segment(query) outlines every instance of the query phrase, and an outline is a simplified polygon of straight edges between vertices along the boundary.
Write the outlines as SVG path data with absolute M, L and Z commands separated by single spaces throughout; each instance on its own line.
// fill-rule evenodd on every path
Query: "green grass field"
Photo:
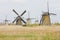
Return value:
M 47 33 L 42 35 L 38 34 L 25 34 L 13 35 L 6 35 L 0 34 L 0 40 L 60 40 L 60 35 L 59 34 L 51 33 Z

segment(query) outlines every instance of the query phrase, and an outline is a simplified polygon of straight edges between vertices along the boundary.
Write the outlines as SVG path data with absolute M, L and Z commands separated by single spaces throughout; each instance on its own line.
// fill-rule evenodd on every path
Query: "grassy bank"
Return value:
M 0 40 L 60 40 L 60 26 L 45 26 L 33 27 L 26 27 L 16 26 L 12 25 L 14 26 L 0 26 Z
M 53 33 L 47 32 L 46 32 L 42 34 L 22 34 L 10 35 L 0 34 L 0 40 L 60 40 L 60 33 L 58 32 L 53 32 L 55 33 L 51 32 Z

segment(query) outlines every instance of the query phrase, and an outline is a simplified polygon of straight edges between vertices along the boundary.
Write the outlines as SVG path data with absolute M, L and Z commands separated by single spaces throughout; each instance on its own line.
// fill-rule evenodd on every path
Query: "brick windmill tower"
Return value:
M 43 12 L 42 17 L 40 21 L 40 25 L 51 25 L 50 15 L 57 15 L 53 13 L 49 13 L 49 4 L 47 0 L 47 9 L 48 11 L 47 12 Z

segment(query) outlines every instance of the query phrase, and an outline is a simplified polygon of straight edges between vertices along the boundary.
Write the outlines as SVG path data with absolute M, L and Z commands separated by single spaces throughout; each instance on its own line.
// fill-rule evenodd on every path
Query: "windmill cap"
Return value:
M 49 12 L 43 12 L 42 16 L 48 15 Z

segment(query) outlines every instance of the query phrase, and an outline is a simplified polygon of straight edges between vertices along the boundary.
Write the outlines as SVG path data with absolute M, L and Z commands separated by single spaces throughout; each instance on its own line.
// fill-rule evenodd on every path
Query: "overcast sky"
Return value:
M 3 21 L 6 17 L 7 15 L 7 19 L 11 20 L 12 22 L 14 19 L 14 17 L 18 16 L 11 10 L 14 9 L 20 14 L 25 10 L 27 10 L 27 12 L 21 17 L 27 18 L 28 16 L 27 17 L 28 11 L 30 13 L 30 17 L 33 18 L 37 18 L 39 21 L 41 18 L 42 12 L 45 11 L 43 12 L 47 11 L 47 0 L 0 0 L 0 19 L 2 19 Z M 51 18 L 51 22 L 60 22 L 60 0 L 49 0 L 49 12 L 51 13 L 55 13 L 56 15 L 57 16 L 52 15 L 50 16 Z M 1 21 L 2 20 L 0 20 L 0 21 Z

